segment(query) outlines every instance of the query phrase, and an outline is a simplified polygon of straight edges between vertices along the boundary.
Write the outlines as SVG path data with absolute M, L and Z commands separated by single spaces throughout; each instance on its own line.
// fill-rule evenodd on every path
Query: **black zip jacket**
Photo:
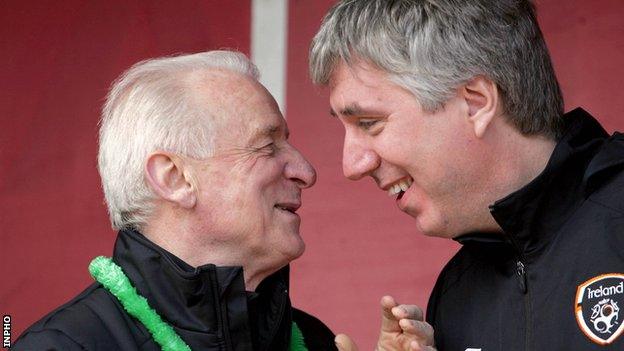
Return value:
M 434 327 L 436 344 L 439 351 L 588 350 L 624 350 L 624 296 L 624 143 L 624 134 L 616 133 L 610 137 L 592 117 L 580 108 L 564 115 L 567 126 L 565 134 L 557 144 L 545 170 L 529 184 L 492 205 L 491 214 L 505 233 L 469 233 L 456 238 L 463 246 L 445 267 L 438 279 L 428 305 L 427 320 Z
M 245 291 L 242 267 L 220 267 L 210 264 L 194 268 L 151 242 L 138 232 L 120 231 L 115 246 L 113 260 L 120 265 L 136 289 L 193 350 L 224 350 L 241 351 L 258 350 L 271 351 L 288 350 L 291 332 L 291 321 L 295 321 L 304 334 L 304 340 L 309 350 L 335 350 L 334 335 L 324 324 L 314 317 L 291 307 L 288 291 L 289 271 L 286 267 L 265 279 L 252 294 Z M 98 283 L 94 283 L 74 299 L 46 316 L 23 333 L 11 349 L 20 350 L 161 350 L 145 327 L 138 321 L 126 313 L 118 300 Z

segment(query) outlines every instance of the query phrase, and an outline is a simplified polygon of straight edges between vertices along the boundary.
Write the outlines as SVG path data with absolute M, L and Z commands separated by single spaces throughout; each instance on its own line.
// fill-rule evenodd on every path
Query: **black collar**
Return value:
M 245 350 L 256 349 L 252 345 L 252 333 L 254 342 L 273 342 L 269 335 L 281 338 L 282 323 L 290 324 L 290 303 L 288 295 L 288 266 L 262 281 L 253 295 L 254 304 L 254 311 L 263 315 L 262 319 L 249 315 L 248 306 L 248 294 L 245 289 L 242 267 L 221 267 L 209 264 L 195 268 L 150 241 L 137 231 L 120 231 L 115 245 L 113 258 L 116 263 L 120 265 L 138 291 L 161 316 L 164 320 L 172 325 L 176 331 L 192 349 L 206 349 L 220 342 L 229 343 L 234 350 Z M 251 334 L 250 324 L 254 329 Z M 267 340 L 260 340 L 263 335 Z
M 624 163 L 624 139 L 620 133 L 608 139 L 608 135 L 596 120 L 584 110 L 578 108 L 562 116 L 567 129 L 557 144 L 543 172 L 527 185 L 490 206 L 491 213 L 506 235 L 498 233 L 469 233 L 455 238 L 460 244 L 486 243 L 490 244 L 494 242 L 510 245 L 522 256 L 528 260 L 548 243 L 548 237 L 554 234 L 582 202 L 599 181 L 601 173 L 610 168 Z

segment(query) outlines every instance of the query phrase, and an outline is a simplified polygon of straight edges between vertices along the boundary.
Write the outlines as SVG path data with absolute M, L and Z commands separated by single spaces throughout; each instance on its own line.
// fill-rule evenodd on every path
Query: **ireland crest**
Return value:
M 624 274 L 616 273 L 611 273 L 598 276 L 586 281 L 578 286 L 575 301 L 575 313 L 577 322 L 580 328 L 587 337 L 592 341 L 600 345 L 606 345 L 610 344 L 620 336 L 624 331 L 624 309 L 620 311 L 624 306 Z

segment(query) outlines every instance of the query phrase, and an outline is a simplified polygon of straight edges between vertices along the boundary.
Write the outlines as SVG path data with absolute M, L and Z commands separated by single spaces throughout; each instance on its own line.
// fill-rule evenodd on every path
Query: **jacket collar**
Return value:
M 460 244 L 485 243 L 491 244 L 496 242 L 513 246 L 520 255 L 529 259 L 540 251 L 548 242 L 548 237 L 556 232 L 585 198 L 590 190 L 589 184 L 596 186 L 599 174 L 612 167 L 624 163 L 624 141 L 621 135 L 607 139 L 608 135 L 596 120 L 584 110 L 577 108 L 563 116 L 566 126 L 566 130 L 556 146 L 543 172 L 527 185 L 494 203 L 490 208 L 491 214 L 504 231 L 505 235 L 498 233 L 470 233 L 455 238 Z M 615 138 L 616 143 L 607 143 Z
M 248 294 L 245 289 L 242 267 L 221 267 L 209 264 L 194 268 L 179 258 L 153 243 L 136 231 L 124 230 L 119 232 L 114 251 L 113 258 L 122 268 L 139 293 L 148 300 L 150 306 L 158 312 L 164 320 L 171 324 L 177 332 L 192 349 L 209 349 L 219 343 L 231 343 L 233 350 L 253 350 L 247 304 Z M 263 336 L 266 331 L 282 329 L 279 324 L 283 322 L 290 324 L 290 304 L 288 296 L 288 266 L 262 281 L 253 296 L 263 302 L 254 308 L 267 315 L 263 322 L 255 326 Z M 274 306 L 288 306 L 281 310 Z

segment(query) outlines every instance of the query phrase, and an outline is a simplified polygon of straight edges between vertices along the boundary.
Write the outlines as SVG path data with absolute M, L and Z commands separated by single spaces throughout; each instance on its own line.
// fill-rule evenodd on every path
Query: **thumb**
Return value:
M 339 351 L 358 351 L 356 344 L 352 341 L 350 337 L 344 334 L 338 334 L 335 338 L 336 347 L 337 347 Z

